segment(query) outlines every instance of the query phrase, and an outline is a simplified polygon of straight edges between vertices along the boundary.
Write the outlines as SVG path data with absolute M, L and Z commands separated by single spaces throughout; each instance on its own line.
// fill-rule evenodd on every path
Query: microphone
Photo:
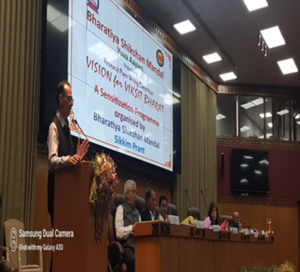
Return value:
M 188 201 L 190 206 L 191 206 L 191 202 L 190 199 L 187 188 L 186 191 L 187 203 L 188 205 Z
M 84 133 L 76 119 L 72 119 L 72 122 L 75 123 L 76 126 L 78 127 L 85 137 L 89 142 L 90 145 L 95 153 L 96 155 L 97 152 L 89 140 L 85 133 Z M 80 134 L 79 133 L 77 129 L 77 131 L 80 139 Z
M 207 213 L 208 211 L 208 210 L 205 197 L 203 191 L 204 190 L 201 190 L 201 194 L 203 198 L 206 210 Z

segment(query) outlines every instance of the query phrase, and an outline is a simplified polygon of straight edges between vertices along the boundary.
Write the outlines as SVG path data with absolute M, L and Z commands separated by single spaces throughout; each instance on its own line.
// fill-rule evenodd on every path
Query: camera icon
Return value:
M 17 232 L 16 228 L 12 227 L 14 228 L 11 228 L 10 235 L 10 243 L 11 251 L 14 252 L 17 250 Z

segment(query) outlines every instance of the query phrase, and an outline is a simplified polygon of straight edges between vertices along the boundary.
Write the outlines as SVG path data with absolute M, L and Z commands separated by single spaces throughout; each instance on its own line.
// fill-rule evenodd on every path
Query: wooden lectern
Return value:
M 107 254 L 108 242 L 107 221 L 104 225 L 104 235 L 102 241 L 97 243 L 94 236 L 94 211 L 93 204 L 88 202 L 89 196 L 93 164 L 89 162 L 83 162 L 78 168 L 72 167 L 60 171 L 56 171 L 55 176 L 54 214 L 54 225 L 53 229 L 54 233 L 53 244 L 57 247 L 53 254 L 53 272 L 80 272 L 87 271 L 91 272 L 96 271 L 107 271 Z M 74 231 L 74 237 L 55 237 L 60 231 Z

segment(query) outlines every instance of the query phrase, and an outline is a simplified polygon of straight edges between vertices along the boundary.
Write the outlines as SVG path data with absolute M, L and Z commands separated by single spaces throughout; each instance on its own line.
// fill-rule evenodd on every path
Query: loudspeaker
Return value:
M 221 153 L 221 177 L 224 177 L 224 153 Z

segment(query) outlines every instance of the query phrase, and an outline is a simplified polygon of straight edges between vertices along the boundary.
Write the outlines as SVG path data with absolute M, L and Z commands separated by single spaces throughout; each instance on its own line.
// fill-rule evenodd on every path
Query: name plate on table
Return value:
M 236 228 L 230 228 L 230 231 L 234 232 L 232 233 L 234 234 L 238 234 L 238 229 Z
M 258 238 L 258 234 L 259 236 L 258 232 L 254 232 L 254 237 L 257 238 Z
M 179 224 L 179 216 L 170 215 L 168 216 L 170 224 L 180 225 Z
M 220 226 L 218 225 L 212 225 L 212 228 L 214 232 L 219 232 L 220 230 Z
M 243 229 L 243 233 L 246 235 L 249 235 L 250 233 L 249 229 Z
M 267 231 L 265 234 L 265 238 L 268 238 L 269 237 L 269 233 Z
M 195 224 L 196 228 L 204 229 L 203 221 L 195 221 Z

